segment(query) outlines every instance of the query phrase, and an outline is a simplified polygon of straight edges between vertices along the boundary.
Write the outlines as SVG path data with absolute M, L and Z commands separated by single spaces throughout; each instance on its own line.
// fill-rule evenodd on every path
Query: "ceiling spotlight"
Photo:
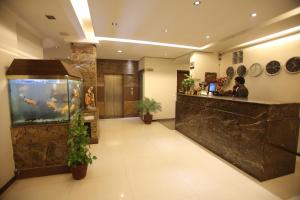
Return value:
M 201 1 L 199 0 L 195 0 L 194 3 L 195 7 L 196 6 L 200 5 Z
M 119 26 L 118 25 L 118 23 L 116 22 L 112 22 L 112 26 L 115 27 Z
M 249 15 L 252 17 L 256 17 L 257 15 L 258 14 L 254 12 Z
M 124 52 L 121 50 L 116 51 L 119 53 L 120 53 Z
M 206 35 L 206 39 L 210 39 L 210 36 L 208 35 Z

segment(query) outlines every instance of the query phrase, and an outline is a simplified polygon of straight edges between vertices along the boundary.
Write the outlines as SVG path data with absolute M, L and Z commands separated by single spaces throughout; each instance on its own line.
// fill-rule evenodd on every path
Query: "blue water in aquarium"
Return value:
M 12 117 L 12 121 L 13 125 L 26 124 L 33 124 L 57 122 L 64 122 L 69 120 L 70 114 L 70 106 L 72 106 L 72 113 L 79 109 L 82 105 L 82 82 L 78 81 L 73 82 L 73 81 L 61 79 L 62 80 L 52 79 L 19 79 L 17 80 L 9 80 L 10 100 Z M 72 99 L 73 103 L 68 103 Z

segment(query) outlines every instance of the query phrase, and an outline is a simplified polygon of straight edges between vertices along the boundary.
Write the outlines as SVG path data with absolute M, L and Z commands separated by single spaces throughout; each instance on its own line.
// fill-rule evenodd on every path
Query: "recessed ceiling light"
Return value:
M 210 39 L 210 36 L 208 35 L 206 35 L 206 39 Z
M 121 50 L 116 51 L 119 53 L 120 53 L 124 52 Z
M 56 20 L 56 18 L 52 15 L 45 15 L 47 19 L 52 20 Z
M 199 47 L 195 46 L 182 45 L 169 43 L 165 43 L 149 41 L 139 40 L 127 39 L 121 38 L 103 37 L 96 37 L 95 40 L 96 38 L 99 42 L 104 41 L 119 42 L 128 43 L 139 44 L 148 45 L 161 46 L 170 47 L 179 48 L 188 49 L 199 50 L 203 50 L 211 46 L 213 44 L 209 44 L 204 46 Z
M 167 33 L 168 31 L 168 29 L 164 29 L 164 32 Z
M 81 26 L 86 38 L 89 40 L 93 40 L 95 37 L 93 26 L 90 13 L 89 5 L 87 0 L 70 0 L 73 8 Z
M 258 15 L 256 14 L 258 13 L 254 12 L 249 15 L 252 17 L 256 17 Z
M 257 44 L 268 41 L 282 37 L 287 36 L 287 35 L 296 33 L 300 31 L 300 25 L 289 29 L 288 29 L 275 33 L 259 38 L 248 42 L 246 42 L 235 47 L 241 47 L 248 46 L 252 45 Z
M 118 25 L 118 23 L 116 22 L 112 22 L 112 26 L 115 27 L 119 26 Z
M 194 3 L 195 6 L 197 6 L 201 4 L 201 1 L 199 0 L 195 0 Z

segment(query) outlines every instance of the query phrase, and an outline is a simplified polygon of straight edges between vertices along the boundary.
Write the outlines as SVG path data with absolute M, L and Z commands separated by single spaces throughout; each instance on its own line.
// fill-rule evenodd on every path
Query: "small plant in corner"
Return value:
M 144 119 L 145 124 L 151 124 L 153 115 L 150 113 L 154 113 L 158 111 L 161 111 L 161 104 L 157 102 L 153 99 L 150 99 L 145 97 L 144 100 L 139 101 L 137 105 L 137 108 L 140 114 L 142 114 Z
M 68 142 L 67 142 L 69 149 L 68 160 L 68 164 L 71 168 L 72 175 L 74 179 L 78 180 L 83 179 L 86 175 L 88 164 L 92 164 L 93 159 L 94 160 L 98 158 L 96 156 L 92 156 L 90 151 L 89 148 L 89 137 L 87 132 L 87 128 L 84 124 L 83 118 L 81 112 L 78 112 L 72 116 L 70 128 L 69 127 Z

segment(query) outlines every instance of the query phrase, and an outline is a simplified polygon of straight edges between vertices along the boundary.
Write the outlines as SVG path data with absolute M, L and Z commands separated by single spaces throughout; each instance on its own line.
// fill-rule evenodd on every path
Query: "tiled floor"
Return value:
M 210 153 L 200 146 L 174 130 L 169 129 L 157 122 L 150 125 L 145 125 L 137 118 L 129 119 L 112 119 L 100 121 L 101 135 L 100 144 L 92 146 L 92 150 L 99 158 L 89 167 L 87 176 L 84 180 L 78 181 L 72 180 L 71 175 L 67 174 L 20 180 L 16 181 L 0 199 L 42 200 L 53 199 L 58 200 L 62 199 L 69 200 L 124 200 L 128 199 L 141 200 L 234 200 L 259 200 L 284 199 L 300 199 L 300 178 L 299 161 L 297 165 L 297 173 L 262 183 L 258 182 L 229 164 Z

